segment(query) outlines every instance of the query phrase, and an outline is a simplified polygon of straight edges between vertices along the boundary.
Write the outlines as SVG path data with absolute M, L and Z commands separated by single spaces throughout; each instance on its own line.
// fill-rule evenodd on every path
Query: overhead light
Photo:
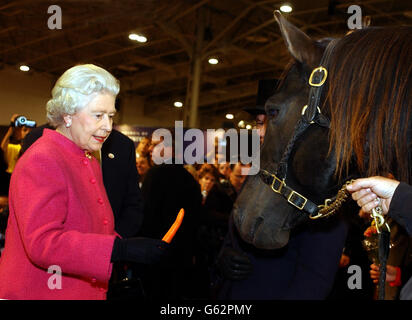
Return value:
M 248 130 L 252 129 L 252 127 L 249 123 L 247 126 L 246 124 L 246 129 Z
M 219 63 L 219 60 L 216 58 L 209 58 L 208 62 L 210 63 L 208 64 L 212 64 L 215 65 Z
M 174 104 L 175 107 L 179 108 L 183 107 L 183 103 L 179 101 L 175 101 Z
M 29 66 L 25 65 L 21 65 L 19 68 L 21 71 L 26 72 L 30 70 Z
M 147 38 L 144 36 L 138 36 L 138 37 L 137 41 L 143 43 L 147 42 Z
M 245 127 L 245 123 L 244 120 L 240 120 L 242 121 L 239 121 L 238 125 L 240 128 L 244 128 Z
M 140 35 L 134 34 L 136 33 L 133 33 L 129 34 L 129 39 L 132 40 L 137 41 L 137 40 L 139 36 Z
M 283 13 L 288 13 L 292 12 L 293 9 L 292 9 L 291 5 L 284 3 L 286 4 L 284 4 L 280 7 L 280 11 L 285 12 Z
M 234 115 L 229 113 L 227 115 L 226 113 L 226 117 L 225 115 L 226 119 L 232 120 L 230 119 L 234 119 Z
M 129 39 L 135 41 L 137 41 L 143 43 L 147 42 L 147 38 L 144 36 L 138 34 L 132 33 L 130 34 L 129 35 Z

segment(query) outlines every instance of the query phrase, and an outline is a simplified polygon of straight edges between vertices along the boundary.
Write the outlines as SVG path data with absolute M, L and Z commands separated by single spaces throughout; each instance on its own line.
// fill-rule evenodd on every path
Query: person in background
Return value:
M 233 205 L 233 201 L 221 187 L 218 181 L 219 177 L 219 173 L 215 166 L 211 164 L 203 164 L 200 169 L 198 175 L 203 199 L 202 204 L 202 209 L 200 213 L 200 224 L 198 234 L 198 238 L 199 248 L 197 258 L 203 268 L 203 279 L 207 278 L 208 293 L 212 295 L 210 284 L 213 280 L 213 267 L 227 231 L 229 218 Z
M 158 144 L 162 143 L 162 139 L 158 140 L 155 140 L 151 139 L 150 142 L 148 149 L 148 153 L 151 164 L 152 167 L 157 165 L 154 158 L 153 157 L 153 152 L 157 145 L 160 145 Z M 160 155 L 160 156 L 164 156 L 164 151 L 163 149 Z
M 176 164 L 174 160 L 178 155 L 174 154 L 174 141 L 152 139 L 152 144 L 149 151 L 157 164 L 149 169 L 146 175 L 142 190 L 144 201 L 144 221 L 140 232 L 141 236 L 160 239 L 164 236 L 174 222 L 179 211 L 182 207 L 185 212 L 182 224 L 177 232 L 170 245 L 171 256 L 164 264 L 155 266 L 144 266 L 141 270 L 143 285 L 148 300 L 155 301 L 160 299 L 183 300 L 193 298 L 198 290 L 196 280 L 193 276 L 195 271 L 196 236 L 199 220 L 199 213 L 201 209 L 201 196 L 199 184 L 188 171 L 184 168 L 183 164 Z M 170 159 L 172 163 L 168 165 Z
M 204 205 L 206 201 L 208 195 L 217 181 L 219 176 L 218 172 L 213 165 L 207 164 L 203 164 L 198 173 L 198 180 L 200 185 L 203 201 L 202 199 L 202 204 Z
M 1 143 L 1 148 L 3 151 L 5 160 L 7 163 L 8 167 L 6 171 L 10 174 L 13 172 L 14 168 L 19 157 L 22 145 L 22 142 L 25 137 L 36 124 L 35 122 L 30 120 L 28 122 L 26 117 L 15 114 L 11 117 L 10 126 L 4 137 Z
M 236 197 L 239 194 L 247 175 L 244 170 L 247 170 L 247 168 L 250 168 L 250 164 L 245 165 L 239 162 L 233 166 L 229 179 L 229 180 L 236 193 Z
M 392 246 L 390 250 L 390 255 L 388 261 L 386 272 L 386 282 L 390 285 L 385 287 L 389 293 L 394 293 L 388 297 L 388 292 L 386 292 L 385 300 L 391 299 L 392 300 L 397 300 L 402 289 L 411 277 L 412 275 L 412 238 L 408 236 L 404 237 L 402 233 L 401 241 L 397 242 L 392 241 L 392 233 L 393 229 L 391 225 L 391 242 Z M 379 265 L 374 263 L 370 265 L 370 277 L 375 284 L 378 283 L 380 275 Z M 392 250 L 399 248 L 397 255 L 401 258 L 396 261 L 390 261 Z M 397 263 L 396 266 L 393 262 Z M 411 299 L 412 297 L 407 298 Z
M 386 278 L 386 282 L 388 282 L 391 287 L 397 287 L 401 288 L 410 278 L 412 274 L 411 253 L 409 246 L 409 250 L 406 262 L 406 264 L 399 266 L 387 265 Z M 377 284 L 379 280 L 380 275 L 379 266 L 375 264 L 371 264 L 370 269 L 370 277 L 373 281 L 373 283 Z
M 231 166 L 229 162 L 218 163 L 218 170 L 220 174 L 220 177 L 219 182 L 224 182 L 221 180 L 225 180 L 228 181 L 231 173 Z
M 11 179 L 9 197 L 10 208 L 5 247 L 0 262 L 0 298 L 7 299 L 105 299 L 112 268 L 114 262 L 125 261 L 150 264 L 159 262 L 167 253 L 168 244 L 158 239 L 142 238 L 121 239 L 115 232 L 113 213 L 103 183 L 101 167 L 92 154 L 99 151 L 112 130 L 112 123 L 115 112 L 115 100 L 120 88 L 119 83 L 112 75 L 102 68 L 89 64 L 76 66 L 67 70 L 57 81 L 52 91 L 52 97 L 47 104 L 47 116 L 50 123 L 56 130 L 45 129 L 42 136 L 30 147 L 18 161 Z M 51 285 L 49 269 L 59 270 L 60 282 Z
M 5 159 L 3 150 L 0 147 L 0 195 L 8 195 L 11 174 L 7 172 L 8 165 Z
M 265 105 L 267 101 L 275 92 L 277 88 L 278 84 L 278 79 L 264 79 L 259 81 L 258 86 L 258 90 L 256 104 L 255 106 L 249 107 L 242 109 L 254 117 L 255 124 L 253 128 L 259 130 L 260 143 L 263 144 L 265 134 L 267 125 L 267 117 L 265 109 Z
M 250 165 L 245 165 L 240 162 L 231 165 L 231 171 L 228 180 L 221 180 L 219 184 L 219 188 L 225 192 L 230 198 L 233 204 L 237 197 L 247 176 L 247 175 L 242 173 L 242 170 L 246 170 L 246 169 L 250 168 Z
M 147 137 L 143 137 L 139 142 L 137 147 L 136 148 L 136 158 L 149 156 L 149 149 L 151 142 L 151 140 Z
M 7 226 L 7 222 L 9 213 L 8 204 L 8 195 L 11 173 L 7 171 L 9 167 L 3 149 L 3 143 L 10 140 L 11 136 L 8 140 L 7 136 L 11 130 L 14 126 L 14 121 L 17 115 L 16 114 L 11 117 L 12 123 L 2 141 L 2 148 L 0 148 L 0 258 L 2 250 L 3 252 L 5 241 L 5 231 Z M 19 152 L 17 152 L 17 157 Z M 20 144 L 17 146 L 20 147 Z
M 149 158 L 146 156 L 141 156 L 136 159 L 136 165 L 139 176 L 139 186 L 141 189 L 146 175 L 146 174 L 151 167 L 151 163 Z

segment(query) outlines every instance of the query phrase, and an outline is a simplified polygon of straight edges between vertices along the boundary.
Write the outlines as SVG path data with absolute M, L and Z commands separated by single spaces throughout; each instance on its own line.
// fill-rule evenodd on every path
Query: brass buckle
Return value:
M 303 209 L 306 204 L 308 200 L 308 199 L 297 192 L 293 190 L 292 191 L 289 195 L 287 199 L 288 202 L 300 210 L 304 210 Z M 303 205 L 299 206 L 294 203 L 290 200 L 294 194 L 295 194 L 304 199 L 304 201 Z
M 319 87 L 323 85 L 327 78 L 327 73 L 328 75 L 327 69 L 323 67 L 318 67 L 314 69 L 313 70 L 311 74 L 309 79 L 309 83 L 310 85 L 315 87 Z M 318 72 L 320 72 L 323 71 L 324 75 L 322 79 L 319 83 L 313 83 L 313 78 L 315 73 Z
M 271 186 L 272 190 L 277 193 L 281 193 L 282 188 L 285 183 L 277 177 L 274 175 L 271 176 L 274 178 Z M 279 181 L 279 187 L 276 189 L 275 190 L 274 185 L 276 181 Z
M 302 117 L 305 113 L 308 106 L 309 105 L 305 105 L 302 109 L 301 113 Z M 318 106 L 317 108 L 319 115 L 321 112 L 320 108 Z M 313 124 L 314 122 L 315 121 L 311 121 L 310 124 Z
M 376 229 L 378 234 L 381 233 L 381 228 L 383 225 L 387 228 L 388 232 L 390 232 L 390 228 L 383 215 L 383 211 L 381 206 L 379 206 L 377 207 L 372 209 L 372 211 L 371 215 L 374 220 Z

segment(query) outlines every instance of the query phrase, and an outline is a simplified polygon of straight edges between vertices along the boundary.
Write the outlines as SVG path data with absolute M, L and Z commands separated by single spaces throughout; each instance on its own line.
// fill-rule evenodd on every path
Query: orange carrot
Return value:
M 167 232 L 162 239 L 164 241 L 168 243 L 170 243 L 175 235 L 181 224 L 183 220 L 184 214 L 184 210 L 182 207 L 179 212 L 175 221 Z

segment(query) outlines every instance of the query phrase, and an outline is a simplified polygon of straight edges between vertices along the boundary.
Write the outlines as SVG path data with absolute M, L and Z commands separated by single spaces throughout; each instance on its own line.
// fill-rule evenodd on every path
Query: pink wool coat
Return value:
M 115 236 L 113 214 L 104 188 L 100 165 L 95 158 L 87 159 L 84 151 L 71 141 L 56 131 L 45 129 L 42 137 L 31 146 L 19 160 L 13 173 L 10 186 L 9 196 L 10 214 L 7 227 L 5 248 L 0 259 L 0 298 L 7 299 L 105 299 L 112 268 L 110 260 Z M 58 266 L 62 273 L 60 286 L 55 274 L 47 273 L 50 266 Z

